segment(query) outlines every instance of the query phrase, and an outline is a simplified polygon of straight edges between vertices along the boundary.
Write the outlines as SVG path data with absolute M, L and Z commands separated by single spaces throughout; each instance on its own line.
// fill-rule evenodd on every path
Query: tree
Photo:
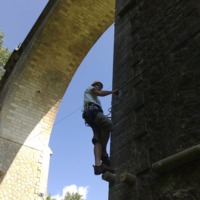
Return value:
M 67 192 L 65 195 L 64 199 L 61 200 L 85 200 L 82 198 L 82 194 L 81 196 L 80 194 L 76 192 L 77 193 L 73 193 Z M 46 199 L 47 200 L 55 200 L 57 199 L 53 198 L 49 195 Z
M 49 194 L 46 198 L 46 200 L 57 200 L 54 198 L 52 198 Z
M 64 200 L 83 200 L 82 195 L 81 195 L 78 193 L 71 193 L 67 192 L 64 198 Z
M 46 198 L 46 200 L 57 200 L 55 199 L 50 197 L 52 196 L 48 195 Z
M 1 79 L 4 73 L 4 67 L 9 57 L 10 57 L 11 53 L 8 48 L 5 48 L 3 44 L 4 42 L 4 34 L 1 30 L 0 32 L 0 79 Z

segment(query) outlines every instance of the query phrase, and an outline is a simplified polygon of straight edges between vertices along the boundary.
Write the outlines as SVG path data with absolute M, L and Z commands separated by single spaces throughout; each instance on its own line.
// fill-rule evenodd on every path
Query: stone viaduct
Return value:
M 108 0 L 104 1 L 80 0 L 50 0 L 46 7 L 19 49 L 14 51 L 6 65 L 6 73 L 1 81 L 0 106 L 0 199 L 7 200 L 23 200 L 42 199 L 42 194 L 46 194 L 49 160 L 51 152 L 48 146 L 51 130 L 60 102 L 69 83 L 82 60 L 98 38 L 115 21 L 115 37 L 113 79 L 113 88 L 120 88 L 120 96 L 112 99 L 112 118 L 114 126 L 111 141 L 111 163 L 116 170 L 116 175 L 105 174 L 101 177 L 109 183 L 109 200 L 193 200 L 200 199 L 200 148 L 199 144 L 200 136 L 200 102 L 200 72 L 199 68 L 200 58 L 200 3 L 196 0 L 171 0 L 167 1 L 159 0 Z
M 97 40 L 114 21 L 114 9 L 115 5 L 113 0 L 78 0 L 74 1 L 70 0 L 50 0 L 19 49 L 14 51 L 11 56 L 6 65 L 6 73 L 1 82 L 0 105 L 0 168 L 1 173 L 0 180 L 0 200 L 23 200 L 42 199 L 41 194 L 46 194 L 49 162 L 51 151 L 48 146 L 51 131 L 60 102 L 76 70 L 88 52 Z

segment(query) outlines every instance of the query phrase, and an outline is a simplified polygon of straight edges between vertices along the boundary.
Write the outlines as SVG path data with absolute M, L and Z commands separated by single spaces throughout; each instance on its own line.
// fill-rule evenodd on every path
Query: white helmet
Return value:
M 103 86 L 102 82 L 98 81 L 94 81 L 91 85 L 93 86 L 98 83 L 101 84 L 101 88 L 102 90 Z

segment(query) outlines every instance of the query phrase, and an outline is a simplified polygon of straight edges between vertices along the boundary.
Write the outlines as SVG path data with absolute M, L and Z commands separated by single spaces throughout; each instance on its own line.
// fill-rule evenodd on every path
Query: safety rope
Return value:
M 119 94 L 118 96 L 114 96 L 115 101 L 109 109 L 108 107 L 108 112 L 109 112 L 106 116 L 111 119 L 112 117 L 111 115 L 110 117 L 108 116 L 115 113 L 112 111 L 112 107 L 116 105 L 121 101 L 123 96 L 126 94 L 126 90 L 123 90 L 123 88 L 132 82 L 132 81 L 138 79 L 136 78 L 141 77 L 139 76 L 145 72 L 143 72 L 130 79 L 120 87 L 119 88 Z M 180 73 L 183 74 L 188 74 L 194 72 L 200 71 L 200 70 L 190 70 L 192 71 L 188 71 L 184 72 L 182 71 L 180 72 L 176 72 L 170 73 L 166 75 L 159 81 L 155 83 L 150 87 L 146 89 L 145 89 L 141 92 L 138 94 L 143 93 L 147 90 L 148 90 L 168 77 L 174 74 Z M 56 122 L 54 124 L 52 128 L 53 128 L 60 123 L 65 120 L 73 114 L 82 108 L 83 107 L 80 107 L 76 109 L 69 114 L 68 114 Z M 41 134 L 45 131 L 49 129 L 49 128 L 45 129 L 43 131 L 28 139 L 28 141 L 31 140 Z M 115 125 L 117 126 L 122 123 L 121 122 L 117 124 Z M 83 112 L 83 109 L 80 111 Z M 145 71 L 146 72 L 148 69 L 145 70 Z M 123 122 L 125 120 L 124 118 Z
M 122 99 L 122 98 L 126 93 L 128 91 L 124 90 L 124 87 L 131 83 L 131 82 L 135 80 L 139 77 L 141 77 L 139 76 L 145 73 L 143 72 L 134 77 L 130 79 L 124 84 L 119 88 L 119 95 L 117 96 L 113 96 L 113 98 L 114 102 L 110 108 L 108 108 L 109 115 L 113 114 L 114 112 L 112 111 L 112 107 L 118 104 L 119 104 Z M 138 93 L 139 94 L 141 94 L 148 90 L 152 88 L 156 85 L 158 84 L 167 78 L 168 78 L 173 75 L 176 74 L 182 75 L 187 74 L 194 72 L 200 71 L 200 70 L 190 70 L 192 71 L 188 71 L 184 72 L 183 71 L 179 72 L 174 72 L 164 75 L 164 77 L 158 81 L 154 83 L 154 84 Z M 147 71 L 146 69 L 145 72 Z

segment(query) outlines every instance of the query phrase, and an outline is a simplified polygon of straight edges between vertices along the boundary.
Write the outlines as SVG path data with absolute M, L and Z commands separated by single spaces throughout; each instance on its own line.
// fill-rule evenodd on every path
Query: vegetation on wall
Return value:
M 4 34 L 1 30 L 0 32 L 0 79 L 1 79 L 5 71 L 4 67 L 7 61 L 10 56 L 11 53 L 8 48 L 4 47 Z

